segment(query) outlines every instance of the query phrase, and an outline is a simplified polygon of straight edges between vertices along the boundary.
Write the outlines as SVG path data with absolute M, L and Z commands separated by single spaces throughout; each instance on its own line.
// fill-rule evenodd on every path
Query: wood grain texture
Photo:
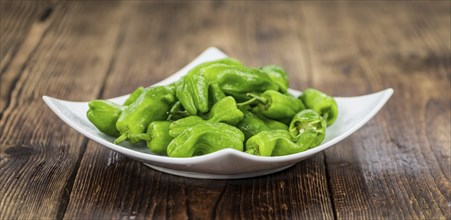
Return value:
M 56 4 L 46 1 L 20 2 L 6 1 L 0 1 L 0 12 L 1 16 L 0 23 L 0 80 L 2 83 L 0 90 L 0 118 L 10 99 L 10 95 L 26 63 L 38 45 L 41 39 L 43 34 L 51 22 L 49 18 Z
M 264 3 L 235 1 L 224 2 L 108 1 L 1 1 L 0 38 L 1 81 L 0 118 L 0 219 L 117 219 L 121 218 L 222 219 L 280 218 L 289 219 L 450 219 L 451 183 L 450 68 L 451 52 L 451 5 L 449 1 L 415 2 L 282 2 L 268 1 Z M 70 100 L 85 100 L 114 97 L 129 93 L 139 86 L 151 85 L 172 74 L 209 46 L 216 46 L 248 65 L 257 66 L 272 63 L 282 65 L 288 71 L 292 89 L 314 87 L 337 96 L 353 96 L 374 92 L 389 87 L 395 88 L 395 94 L 378 115 L 356 133 L 330 149 L 279 173 L 250 179 L 232 180 L 201 180 L 177 177 L 159 172 L 86 139 L 59 120 L 43 103 L 40 96 L 47 95 Z
M 0 211 L 0 219 L 60 218 L 62 213 L 60 207 L 64 204 L 73 182 L 74 173 L 78 167 L 80 158 L 84 151 L 86 142 L 83 137 L 62 123 L 45 105 L 41 97 L 47 95 L 75 100 L 80 100 L 88 97 L 92 99 L 96 97 L 105 78 L 119 31 L 117 14 L 99 9 L 106 7 L 115 7 L 117 4 L 97 4 L 93 5 L 75 3 L 62 8 L 54 15 L 60 17 L 43 38 L 36 51 L 29 60 L 20 76 L 14 89 L 11 93 L 11 101 L 5 110 L 0 123 L 0 147 L 1 151 L 0 166 Z M 113 22 L 110 26 L 103 25 L 104 22 Z M 67 76 L 75 76 L 68 80 Z M 91 22 L 95 19 L 100 22 Z
M 227 219 L 244 218 L 317 218 L 332 219 L 333 214 L 325 176 L 324 158 L 320 155 L 279 174 L 251 179 L 229 181 L 211 180 L 196 180 L 177 177 L 155 171 L 140 163 L 106 149 L 91 141 L 88 145 L 75 180 L 65 218 L 164 218 Z M 303 69 L 302 64 L 283 59 L 288 55 L 283 48 L 268 45 L 261 48 L 254 46 L 253 37 L 259 30 L 255 30 L 256 14 L 268 14 L 272 10 L 283 10 L 280 6 L 274 9 L 271 5 L 255 7 L 251 4 L 235 3 L 218 4 L 206 2 L 194 4 L 145 3 L 126 3 L 130 13 L 126 15 L 124 35 L 116 55 L 114 65 L 104 87 L 103 97 L 113 97 L 131 92 L 135 87 L 150 85 L 170 75 L 200 53 L 209 45 L 218 45 L 228 53 L 235 55 L 244 62 L 254 65 L 261 65 L 271 60 L 260 60 L 259 54 L 271 53 L 287 63 L 292 63 L 290 67 L 294 69 Z M 202 12 L 211 11 L 216 15 L 216 19 L 212 20 Z M 274 13 L 274 19 L 292 19 L 289 17 Z M 240 39 L 247 48 L 239 48 L 234 45 Z M 284 34 L 280 33 L 278 38 L 288 44 L 289 40 L 283 38 Z M 290 23 L 280 28 L 294 28 Z M 272 24 L 268 23 L 270 29 L 280 22 Z M 270 15 L 266 21 L 272 20 Z M 248 33 L 242 33 L 243 28 Z M 240 20 L 243 24 L 237 25 Z
M 423 219 L 450 218 L 449 206 L 451 187 L 449 182 L 450 172 L 450 80 L 450 7 L 449 2 L 439 2 L 428 4 L 420 2 L 398 2 L 387 7 L 387 3 L 376 2 L 355 4 L 339 3 L 306 4 L 304 9 L 311 52 L 311 56 L 315 58 L 312 62 L 312 69 L 316 78 L 313 82 L 314 87 L 323 87 L 338 95 L 350 95 L 361 94 L 390 87 L 395 88 L 395 95 L 382 112 L 359 131 L 335 147 L 326 151 L 326 159 L 336 213 L 339 219 L 383 217 L 398 219 Z

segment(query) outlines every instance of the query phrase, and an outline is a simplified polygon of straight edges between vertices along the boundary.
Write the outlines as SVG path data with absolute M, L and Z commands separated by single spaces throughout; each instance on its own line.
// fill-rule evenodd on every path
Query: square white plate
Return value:
M 354 97 L 336 97 L 339 113 L 337 120 L 333 125 L 327 128 L 325 139 L 321 145 L 315 148 L 295 154 L 276 157 L 265 157 L 250 155 L 246 153 L 231 149 L 226 149 L 206 155 L 189 158 L 171 158 L 152 154 L 144 145 L 134 146 L 124 143 L 119 145 L 113 144 L 114 138 L 107 136 L 96 129 L 87 118 L 88 102 L 74 102 L 43 96 L 44 100 L 54 113 L 70 126 L 87 137 L 110 149 L 135 159 L 157 170 L 176 175 L 194 178 L 219 179 L 245 178 L 268 174 L 282 170 L 291 166 L 298 162 L 326 149 L 347 137 L 361 127 L 377 113 L 393 94 L 393 89 L 390 88 L 379 92 L 367 95 Z M 206 50 L 181 70 L 155 85 L 166 85 L 176 81 L 184 75 L 193 67 L 201 63 L 227 57 L 222 51 L 213 47 Z M 128 95 L 110 99 L 114 103 L 122 104 L 127 99 Z M 301 91 L 289 90 L 289 92 L 296 96 L 300 95 Z

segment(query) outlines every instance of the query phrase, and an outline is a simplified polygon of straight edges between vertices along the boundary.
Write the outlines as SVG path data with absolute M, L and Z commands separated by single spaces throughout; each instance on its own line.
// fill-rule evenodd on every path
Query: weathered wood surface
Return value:
M 1 1 L 0 38 L 1 81 L 0 118 L 0 219 L 57 218 L 177 218 L 310 218 L 315 219 L 384 218 L 451 218 L 450 151 L 450 97 L 451 3 L 447 1 L 423 2 L 360 2 L 356 3 L 308 2 L 194 2 L 188 3 L 137 1 L 107 2 Z M 336 146 L 282 172 L 257 178 L 237 180 L 199 180 L 177 177 L 156 171 L 88 140 L 64 124 L 42 103 L 41 96 L 46 95 L 72 100 L 84 100 L 113 97 L 131 92 L 135 87 L 150 85 L 173 73 L 209 46 L 216 46 L 247 64 L 256 66 L 271 63 L 281 64 L 289 72 L 292 87 L 296 89 L 315 87 L 338 96 L 354 96 L 393 87 L 396 93 L 379 114 L 360 130 Z

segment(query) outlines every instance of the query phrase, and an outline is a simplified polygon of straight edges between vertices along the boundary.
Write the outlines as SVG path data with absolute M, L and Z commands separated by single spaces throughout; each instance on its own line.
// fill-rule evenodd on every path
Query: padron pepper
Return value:
M 285 130 L 275 130 L 271 131 L 265 131 L 261 132 L 247 140 L 246 145 L 246 152 L 253 155 L 266 156 L 282 156 L 301 152 L 307 150 L 305 146 L 294 143 L 291 139 L 290 133 Z
M 222 64 L 228 66 L 241 66 L 241 63 L 236 60 L 229 58 L 221 59 L 215 61 L 207 62 L 198 65 L 193 68 L 180 80 L 176 84 L 176 95 L 178 99 L 186 110 L 188 112 L 193 115 L 196 115 L 198 112 L 203 113 L 207 112 L 209 108 L 209 90 L 210 84 L 205 78 L 205 74 L 200 74 L 200 70 L 205 67 L 216 64 Z M 216 95 L 222 95 L 215 87 L 212 92 Z
M 174 86 L 157 86 L 146 89 L 137 100 L 124 109 L 117 121 L 116 127 L 121 134 L 114 142 L 116 144 L 120 143 L 126 140 L 133 144 L 137 143 L 141 140 L 137 138 L 133 138 L 133 135 L 144 133 L 149 124 L 154 121 L 165 120 L 169 109 L 175 101 L 174 90 Z
M 187 129 L 181 134 L 171 141 L 167 149 L 168 156 L 173 157 L 189 157 L 207 154 L 227 148 L 237 149 L 235 150 L 243 151 L 243 147 L 244 135 L 240 130 L 233 126 L 222 123 L 205 122 L 194 126 Z
M 169 132 L 172 137 L 175 137 L 179 135 L 185 130 L 190 127 L 203 123 L 208 122 L 220 122 L 232 125 L 235 125 L 243 119 L 244 115 L 238 108 L 236 103 L 232 96 L 228 96 L 218 101 L 211 109 L 207 116 L 206 120 L 205 120 L 198 116 L 191 116 L 184 118 L 178 120 L 172 123 L 170 127 L 170 132 Z
M 268 90 L 260 95 L 253 94 L 249 94 L 254 100 L 258 101 L 257 112 L 261 113 L 262 115 L 271 119 L 281 120 L 284 121 L 289 120 L 298 112 L 305 108 L 302 102 L 294 97 L 288 94 L 283 94 L 279 92 L 271 90 Z
M 270 130 L 270 129 L 265 122 L 253 113 L 249 111 L 245 110 L 247 111 L 244 111 L 244 118 L 237 124 L 237 128 L 238 128 L 242 131 L 245 136 L 246 140 L 255 135 L 263 131 L 267 131 Z
M 288 130 L 289 127 L 286 124 L 276 120 L 270 119 L 262 115 L 261 113 L 257 112 L 256 115 L 257 116 L 271 129 L 269 130 Z
M 325 137 L 325 131 L 327 126 L 324 118 L 315 111 L 310 109 L 306 109 L 296 114 L 293 118 L 290 124 L 289 128 L 289 132 L 294 141 L 298 144 L 306 148 L 312 148 L 317 146 L 321 144 Z
M 120 134 L 116 127 L 116 123 L 118 119 L 121 114 L 124 107 L 107 100 L 93 100 L 88 103 L 89 109 L 87 112 L 87 117 L 95 126 L 98 129 L 102 132 L 110 136 L 116 137 Z
M 237 94 L 245 94 L 251 92 L 262 92 L 268 90 L 279 90 L 277 83 L 273 82 L 269 76 L 265 73 L 259 69 L 251 68 L 243 66 L 232 66 L 221 64 L 213 64 L 200 69 L 199 74 L 204 75 L 207 82 L 214 82 L 218 84 L 220 89 L 226 94 L 236 95 Z
M 166 156 L 167 154 L 167 148 L 169 144 L 173 139 L 169 134 L 169 130 L 171 123 L 170 121 L 155 121 L 151 123 L 150 123 L 147 129 L 147 133 L 132 135 L 134 139 L 139 139 L 145 141 L 146 141 L 147 146 L 151 152 L 159 155 L 163 155 Z
M 243 119 L 244 115 L 238 108 L 235 100 L 232 96 L 228 96 L 222 99 L 221 99 L 215 103 L 208 114 L 208 121 L 213 122 L 221 122 L 232 125 L 235 125 Z
M 124 106 L 128 106 L 129 105 L 138 99 L 140 95 L 144 92 L 145 89 L 143 87 L 139 87 L 133 92 L 132 92 L 125 102 L 123 104 Z
M 338 109 L 337 104 L 334 99 L 334 98 L 323 93 L 322 92 L 315 89 L 308 89 L 304 91 L 303 91 L 302 95 L 298 98 L 305 104 L 306 108 L 311 109 L 317 112 L 323 117 L 324 117 L 326 121 L 328 126 L 332 125 L 334 123 L 338 116 Z
M 289 86 L 288 76 L 284 69 L 282 67 L 274 65 L 267 65 L 269 66 L 264 66 L 260 68 L 260 70 L 267 74 L 271 79 L 274 82 L 279 86 L 279 91 L 282 93 L 286 93 Z

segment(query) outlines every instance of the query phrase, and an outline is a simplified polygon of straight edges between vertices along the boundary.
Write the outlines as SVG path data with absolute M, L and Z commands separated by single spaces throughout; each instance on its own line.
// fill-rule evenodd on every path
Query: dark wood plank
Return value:
M 304 9 L 314 75 L 313 86 L 322 89 L 335 95 L 358 95 L 391 87 L 395 88 L 395 94 L 387 105 L 379 114 L 359 131 L 335 147 L 326 151 L 326 161 L 336 215 L 339 219 L 380 217 L 398 219 L 426 219 L 451 218 L 449 206 L 451 187 L 449 183 L 450 175 L 450 72 L 450 2 L 398 2 L 394 3 L 374 2 L 363 2 L 355 4 L 330 3 L 306 3 Z
M 0 1 L 0 77 L 1 84 L 0 93 L 0 118 L 9 101 L 11 92 L 24 66 L 31 54 L 35 49 L 52 20 L 51 15 L 56 4 L 49 1 Z
M 213 218 L 226 219 L 243 218 L 317 218 L 332 219 L 333 215 L 330 198 L 328 194 L 323 156 L 319 155 L 303 162 L 285 171 L 272 175 L 250 179 L 223 181 L 225 180 L 197 180 L 178 177 L 158 172 L 90 141 L 88 145 L 75 180 L 65 218 L 141 218 L 145 217 L 164 218 Z M 292 13 L 286 14 L 282 13 L 285 8 L 296 7 L 299 11 L 299 3 L 259 5 L 237 2 L 218 3 L 202 2 L 178 4 L 143 2 L 126 4 L 130 9 L 127 17 L 125 34 L 104 90 L 102 97 L 113 97 L 131 92 L 135 88 L 140 85 L 147 86 L 173 73 L 210 45 L 218 46 L 247 64 L 254 65 L 277 63 L 286 66 L 289 71 L 298 72 L 307 71 L 304 44 L 296 41 L 302 34 L 298 27 Z M 290 75 L 296 87 L 308 80 L 310 76 L 301 74 Z M 292 41 L 299 49 L 288 53 L 283 46 L 289 46 Z M 272 30 L 278 28 L 278 34 L 267 36 Z M 260 18 L 263 13 L 267 18 Z
M 105 3 L 72 2 L 54 11 L 55 21 L 46 33 L 30 59 L 24 66 L 16 85 L 11 93 L 11 101 L 5 110 L 0 123 L 0 174 L 0 219 L 16 219 L 61 218 L 64 213 L 67 201 L 78 166 L 86 145 L 86 139 L 70 128 L 55 116 L 45 105 L 41 97 L 47 95 L 73 100 L 92 99 L 97 97 L 107 74 L 111 60 L 120 31 L 121 11 L 117 3 Z

